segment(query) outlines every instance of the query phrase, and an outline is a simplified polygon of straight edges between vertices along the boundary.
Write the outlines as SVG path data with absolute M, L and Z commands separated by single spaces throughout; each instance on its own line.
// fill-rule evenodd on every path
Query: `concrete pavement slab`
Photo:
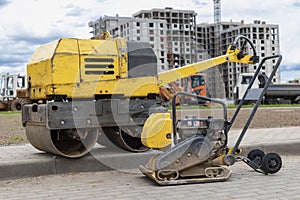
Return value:
M 300 152 L 300 125 L 295 127 L 272 128 L 262 129 L 248 129 L 240 145 L 244 152 L 248 152 L 252 149 L 257 148 L 262 150 L 266 152 L 275 152 L 284 155 L 298 155 Z M 234 129 L 229 131 L 229 140 L 228 144 L 230 147 L 235 144 L 242 130 L 238 129 Z
M 16 146 L 4 146 L 0 147 L 0 179 L 9 179 L 44 175 L 76 172 L 101 171 L 131 169 L 137 168 L 140 164 L 144 164 L 148 161 L 150 157 L 160 152 L 152 150 L 144 153 L 132 153 L 116 149 L 109 149 L 102 146 L 98 145 L 87 155 L 82 158 L 75 159 L 65 158 L 53 155 L 37 150 L 29 144 Z M 261 149 L 266 152 L 275 152 L 281 155 L 300 155 L 300 126 L 298 127 L 289 127 L 269 129 L 249 129 L 246 134 L 240 146 L 245 154 L 252 149 L 257 148 Z M 236 141 L 241 131 L 242 130 L 231 130 L 229 133 L 229 139 L 228 146 L 232 147 Z
M 81 158 L 73 159 L 60 157 L 60 156 L 53 155 L 37 150 L 29 144 L 16 146 L 4 146 L 0 147 L 0 179 L 11 179 L 15 178 L 36 176 L 43 175 L 77 172 L 98 171 L 119 170 L 137 168 L 140 164 L 144 164 L 149 160 L 151 156 L 159 151 L 150 151 L 143 153 L 131 153 L 126 151 L 114 149 L 109 149 L 102 146 L 98 145 L 87 155 Z
M 121 200 L 135 199 L 152 200 L 181 200 L 185 199 L 192 200 L 197 200 L 201 199 L 210 200 L 271 200 L 293 200 L 300 199 L 300 156 L 282 156 L 283 167 L 277 174 L 265 175 L 255 172 L 241 161 L 230 167 L 232 170 L 232 175 L 229 180 L 222 182 L 182 185 L 163 187 L 159 186 L 145 176 L 138 169 L 128 170 L 127 172 L 117 171 L 88 172 L 84 173 L 72 173 L 57 175 L 43 176 L 12 180 L 0 181 L 0 187 L 1 199 L 51 199 L 76 199 L 83 200 L 81 199 Z

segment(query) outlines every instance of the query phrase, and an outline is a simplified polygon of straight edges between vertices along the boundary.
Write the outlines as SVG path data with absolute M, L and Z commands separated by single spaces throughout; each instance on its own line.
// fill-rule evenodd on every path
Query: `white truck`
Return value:
M 286 84 L 270 84 L 266 92 L 262 101 L 263 104 L 300 104 L 300 84 L 295 84 L 290 83 Z M 245 93 L 250 81 L 254 75 L 254 73 L 241 73 L 237 80 L 237 84 L 235 88 L 235 102 L 238 103 Z M 259 88 L 263 88 L 265 83 L 268 77 L 264 74 L 260 74 L 259 76 L 258 74 L 258 80 L 256 80 L 255 79 L 254 86 L 256 85 L 258 89 Z M 255 98 L 251 99 L 251 97 L 246 103 L 251 103 L 251 101 L 255 101 Z
M 28 97 L 27 86 L 26 76 L 17 74 L 3 74 L 5 75 L 1 75 L 0 84 L 0 110 L 11 111 L 21 111 L 22 104 L 27 102 Z

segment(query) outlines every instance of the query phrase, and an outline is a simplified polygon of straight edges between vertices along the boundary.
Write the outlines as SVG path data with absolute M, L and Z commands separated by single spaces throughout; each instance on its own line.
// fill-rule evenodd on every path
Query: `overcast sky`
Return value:
M 132 16 L 132 14 L 140 10 L 145 9 L 172 7 L 175 9 L 181 9 L 194 10 L 197 14 L 197 23 L 213 23 L 213 0 L 150 0 L 129 1 L 121 0 L 0 0 L 0 74 L 9 72 L 25 74 L 26 64 L 36 48 L 40 45 L 62 37 L 68 37 L 89 38 L 93 35 L 89 33 L 92 29 L 88 27 L 88 22 L 95 20 L 104 15 L 113 16 L 117 14 L 120 16 Z M 246 23 L 251 23 L 255 20 L 265 21 L 269 24 L 278 24 L 280 35 L 280 49 L 284 59 L 281 68 L 281 82 L 300 77 L 300 0 L 237 0 L 222 0 L 222 21 L 239 21 L 243 19 Z

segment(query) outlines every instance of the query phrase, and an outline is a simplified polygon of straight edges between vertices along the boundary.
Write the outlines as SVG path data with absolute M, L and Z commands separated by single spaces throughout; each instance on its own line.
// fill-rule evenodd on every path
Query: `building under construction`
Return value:
M 214 34 L 215 34 L 215 24 L 197 24 L 196 32 L 197 38 L 197 43 L 204 47 L 207 52 L 198 51 L 198 60 L 207 59 L 207 55 L 213 57 L 225 53 L 227 48 L 234 40 L 239 35 L 244 35 L 252 40 L 255 45 L 256 44 L 258 56 L 263 57 L 271 55 L 275 55 L 279 53 L 279 26 L 275 25 L 267 24 L 263 21 L 256 20 L 251 24 L 245 24 L 243 20 L 240 22 L 221 22 L 220 49 L 220 54 L 217 49 L 218 47 Z M 212 74 L 216 71 L 207 70 L 207 80 L 213 88 L 217 86 L 217 84 L 212 84 L 221 77 L 224 83 L 225 93 L 225 97 L 233 100 L 234 90 L 238 76 L 242 73 L 254 73 L 257 66 L 232 63 L 227 63 L 219 67 L 219 74 Z M 271 61 L 267 61 L 266 64 L 262 68 L 262 73 L 270 74 L 275 64 L 275 60 Z M 272 81 L 275 83 L 280 83 L 280 70 L 278 70 Z M 220 95 L 221 89 L 216 88 L 209 91 L 217 91 Z M 218 94 L 212 96 L 220 97 Z M 247 51 L 252 52 L 249 48 Z
M 124 37 L 128 40 L 142 41 L 150 43 L 156 52 L 158 59 L 158 71 L 162 71 L 183 66 L 188 64 L 224 54 L 229 44 L 232 43 L 235 37 L 241 34 L 246 36 L 254 42 L 258 49 L 259 56 L 263 57 L 266 55 L 274 55 L 279 53 L 279 29 L 278 25 L 270 25 L 262 21 L 256 20 L 251 24 L 245 24 L 244 21 L 238 22 L 221 22 L 218 27 L 219 31 L 216 31 L 216 24 L 196 23 L 196 18 L 197 14 L 192 10 L 179 10 L 171 8 L 159 9 L 155 8 L 150 10 L 142 10 L 133 14 L 133 17 L 121 17 L 117 16 L 109 17 L 107 16 L 101 17 L 97 20 L 89 22 L 89 26 L 93 28 L 91 32 L 95 36 L 104 31 L 109 31 L 112 37 Z M 253 72 L 256 66 L 252 67 L 246 65 L 234 64 L 225 64 L 215 69 L 206 71 L 208 89 L 211 97 L 233 99 L 234 95 L 234 88 L 237 78 L 240 73 Z M 275 61 L 266 63 L 263 69 L 266 74 L 273 69 Z M 280 82 L 280 75 L 278 71 L 272 82 Z

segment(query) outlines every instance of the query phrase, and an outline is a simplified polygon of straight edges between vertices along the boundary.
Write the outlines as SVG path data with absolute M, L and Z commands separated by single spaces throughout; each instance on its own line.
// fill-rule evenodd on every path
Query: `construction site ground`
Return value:
M 0 185 L 1 199 L 69 199 L 71 200 L 78 199 L 127 200 L 137 199 L 150 200 L 180 200 L 184 199 L 195 200 L 203 199 L 208 200 L 273 200 L 295 200 L 300 198 L 300 167 L 299 169 L 300 160 L 300 156 L 282 156 L 284 165 L 281 170 L 277 174 L 265 175 L 255 172 L 243 163 L 237 163 L 231 167 L 232 171 L 232 175 L 227 181 L 211 183 L 183 185 L 163 187 L 158 186 L 144 176 L 136 169 L 125 171 L 106 171 L 96 172 L 74 173 L 26 178 L 11 180 L 4 180 L 0 181 Z
M 111 149 L 98 145 L 87 155 L 78 159 L 69 159 L 39 151 L 27 143 L 25 134 L 21 124 L 21 117 L 19 113 L 0 114 L 1 144 L 0 149 L 0 191 L 3 199 L 84 199 L 88 198 L 99 199 L 152 199 L 197 199 L 201 198 L 212 199 L 300 199 L 299 184 L 300 128 L 300 107 L 285 107 L 283 108 L 264 108 L 260 109 L 254 119 L 241 144 L 244 156 L 251 150 L 255 148 L 261 149 L 265 152 L 276 152 L 282 156 L 283 166 L 278 173 L 266 176 L 255 172 L 240 161 L 229 168 L 233 171 L 231 178 L 225 182 L 164 187 L 159 187 L 143 175 L 138 169 L 138 165 L 144 165 L 150 157 L 160 152 L 153 150 L 143 153 L 132 153 L 115 149 Z M 229 133 L 229 139 L 228 146 L 232 147 L 238 137 L 251 109 L 243 109 L 240 114 L 233 128 Z M 194 111 L 184 111 L 184 114 L 195 114 Z M 229 120 L 234 110 L 229 109 Z M 216 112 L 206 110 L 208 115 Z
M 24 129 L 21 124 L 21 117 L 20 113 L 11 113 L 9 114 L 0 114 L 2 146 L 0 144 L 0 180 L 14 179 L 25 177 L 34 177 L 44 175 L 72 173 L 85 172 L 108 171 L 114 170 L 121 171 L 132 169 L 137 169 L 140 165 L 144 165 L 154 155 L 161 152 L 158 150 L 151 150 L 141 153 L 133 153 L 116 148 L 109 148 L 97 144 L 88 155 L 75 159 L 66 158 L 43 152 L 36 149 L 27 142 Z M 296 155 L 300 155 L 299 144 L 300 146 L 300 125 L 299 121 L 300 117 L 300 107 L 286 107 L 284 108 L 263 108 L 259 110 L 240 145 L 243 155 L 247 155 L 250 150 L 258 148 L 266 152 L 275 152 L 283 156 Z M 230 130 L 228 138 L 228 146 L 232 148 L 239 136 L 251 109 L 242 109 L 233 128 Z M 209 110 L 205 109 L 200 113 L 209 115 L 215 114 L 216 110 Z M 187 110 L 184 114 L 196 114 L 195 110 Z M 229 109 L 229 120 L 234 110 Z
M 300 126 L 300 106 L 296 107 L 275 107 L 259 108 L 249 128 L 275 128 L 296 126 Z M 21 117 L 21 113 L 5 112 L 0 112 L 0 145 L 22 144 L 29 143 L 26 139 L 25 131 L 22 126 Z M 251 108 L 243 108 L 239 114 L 237 119 L 232 128 L 235 129 L 241 129 L 244 125 L 251 111 Z M 214 111 L 207 109 L 205 109 L 200 111 L 205 115 L 213 115 L 217 112 L 217 114 L 222 113 L 219 111 Z M 228 118 L 230 119 L 236 109 L 228 109 Z M 195 114 L 195 110 L 189 110 L 185 111 L 183 115 L 190 114 Z

